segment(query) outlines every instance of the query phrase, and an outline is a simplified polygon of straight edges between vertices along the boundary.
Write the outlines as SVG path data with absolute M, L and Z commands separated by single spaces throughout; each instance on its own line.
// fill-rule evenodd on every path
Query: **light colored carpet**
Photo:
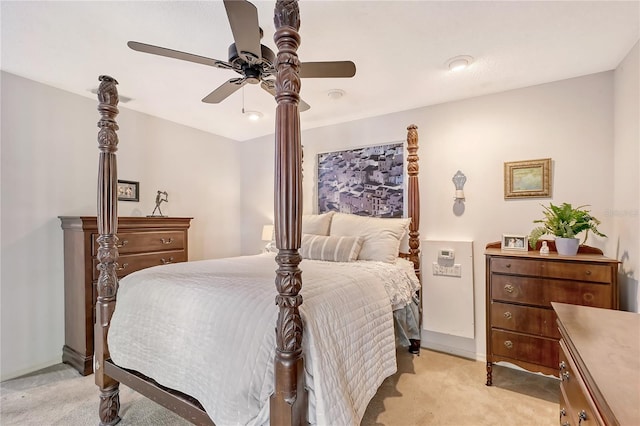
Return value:
M 485 364 L 437 352 L 423 350 L 420 357 L 415 357 L 401 350 L 398 355 L 398 373 L 385 381 L 367 409 L 361 425 L 382 426 L 444 425 L 466 426 L 515 424 L 522 425 L 556 425 L 558 417 L 558 400 L 559 384 L 555 379 L 498 366 L 494 366 L 493 387 L 485 386 Z M 97 425 L 98 393 L 93 376 L 82 377 L 70 367 L 61 364 L 24 377 L 0 383 L 0 424 L 4 426 L 58 426 Z M 189 423 L 126 387 L 121 386 L 121 426 L 189 425 Z

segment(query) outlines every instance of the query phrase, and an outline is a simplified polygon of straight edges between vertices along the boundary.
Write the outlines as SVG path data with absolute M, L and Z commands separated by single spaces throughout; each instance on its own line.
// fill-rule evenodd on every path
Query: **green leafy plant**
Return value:
M 591 215 L 589 211 L 584 209 L 588 205 L 579 206 L 574 208 L 571 204 L 567 203 L 557 206 L 550 203 L 549 207 L 543 205 L 544 209 L 543 213 L 545 218 L 532 221 L 542 225 L 533 229 L 530 234 L 529 239 L 531 247 L 535 249 L 538 241 L 543 235 L 551 235 L 562 238 L 576 238 L 578 234 L 585 231 L 585 237 L 582 243 L 586 242 L 589 231 L 601 237 L 606 237 L 606 235 L 600 232 L 597 227 L 601 222 Z

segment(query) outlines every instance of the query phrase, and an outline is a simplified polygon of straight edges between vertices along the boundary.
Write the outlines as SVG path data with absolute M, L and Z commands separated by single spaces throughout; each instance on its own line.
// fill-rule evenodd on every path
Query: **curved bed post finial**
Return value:
M 418 162 L 419 158 L 417 154 L 418 148 L 418 137 L 417 126 L 413 124 L 407 127 L 407 134 L 408 164 L 407 166 L 409 179 L 408 186 L 408 205 L 409 215 L 412 219 L 410 223 L 409 234 L 409 258 L 414 264 L 415 269 L 419 279 L 421 278 L 420 255 L 419 229 L 420 221 L 420 203 L 419 182 L 418 178 L 419 168 Z
M 100 130 L 98 134 L 99 162 L 97 197 L 97 216 L 98 236 L 97 241 L 99 245 L 97 253 L 99 275 L 97 285 L 96 319 L 94 336 L 95 358 L 94 367 L 96 383 L 100 390 L 100 400 L 99 409 L 100 425 L 113 425 L 119 422 L 119 383 L 104 373 L 104 362 L 110 357 L 107 341 L 107 335 L 111 318 L 114 310 L 118 284 L 117 271 L 117 263 L 119 255 L 117 245 L 117 163 L 116 154 L 118 142 L 116 117 L 118 113 L 118 101 L 117 80 L 105 75 L 99 77 L 100 83 L 98 93 L 100 119 L 97 125 Z
M 304 369 L 302 353 L 302 340 L 303 326 L 300 314 L 302 279 L 299 265 L 301 258 L 298 250 L 301 243 L 302 195 L 302 157 L 299 108 L 300 75 L 300 63 L 296 52 L 300 43 L 299 29 L 300 23 L 297 0 L 277 0 L 274 12 L 275 33 L 274 40 L 278 48 L 276 60 L 276 93 L 275 98 L 277 102 L 275 132 L 275 181 L 274 194 L 276 241 L 278 252 L 276 259 L 278 265 L 275 282 L 278 293 L 276 300 L 279 310 L 276 328 L 276 353 L 274 361 L 275 390 L 270 402 L 270 425 L 301 425 L 307 423 L 307 395 L 304 386 Z

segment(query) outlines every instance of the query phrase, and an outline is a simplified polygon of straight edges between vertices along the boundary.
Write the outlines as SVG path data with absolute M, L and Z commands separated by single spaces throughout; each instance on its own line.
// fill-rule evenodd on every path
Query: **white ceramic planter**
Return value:
M 576 255 L 579 247 L 579 238 L 564 238 L 556 237 L 555 240 L 556 247 L 558 254 L 572 256 Z

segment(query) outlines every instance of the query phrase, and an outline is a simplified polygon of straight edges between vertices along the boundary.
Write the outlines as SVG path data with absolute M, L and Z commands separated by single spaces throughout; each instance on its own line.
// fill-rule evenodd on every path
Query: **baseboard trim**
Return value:
M 478 360 L 478 355 L 476 351 L 475 339 L 466 338 L 439 333 L 422 329 L 422 333 L 421 347 L 474 360 Z

